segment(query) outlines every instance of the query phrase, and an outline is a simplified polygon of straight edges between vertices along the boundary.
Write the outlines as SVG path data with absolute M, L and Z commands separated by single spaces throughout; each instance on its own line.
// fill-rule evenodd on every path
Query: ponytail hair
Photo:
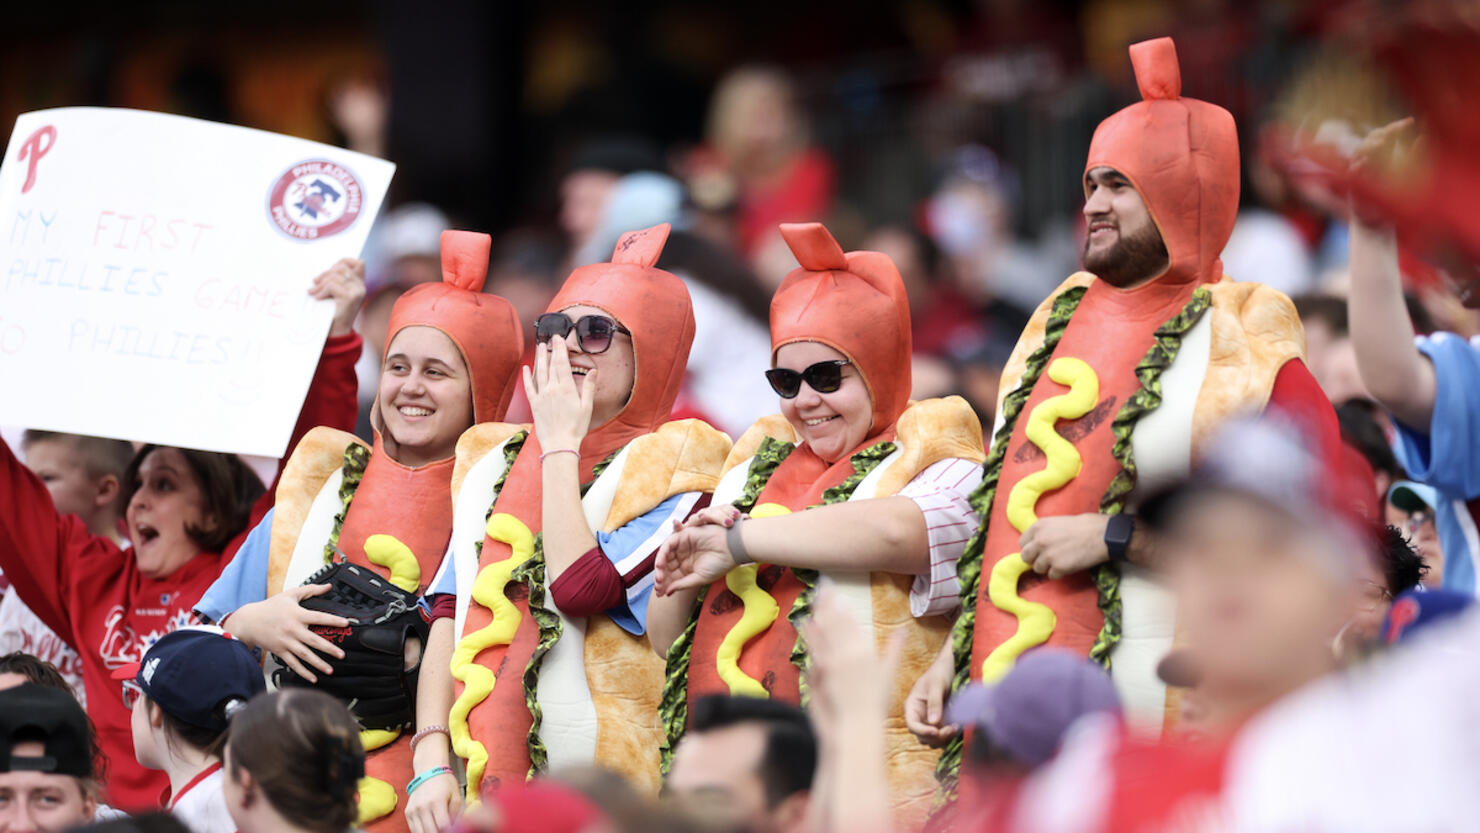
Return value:
M 164 726 L 168 729 L 167 742 L 173 746 L 177 741 L 216 759 L 221 759 L 223 750 L 228 738 L 229 723 L 234 714 L 245 706 L 242 700 L 234 697 L 223 701 L 214 707 L 213 714 L 223 728 L 217 729 L 193 725 L 176 717 L 157 703 L 149 699 L 146 694 L 146 699 L 153 707 L 158 708 L 163 718 Z
M 364 776 L 365 755 L 359 736 L 359 726 L 347 707 L 330 695 L 311 688 L 290 688 L 256 696 L 231 721 L 229 745 L 230 777 L 239 778 L 240 771 L 248 771 L 272 807 L 291 824 L 320 833 L 345 833 L 357 819 L 356 799 L 359 780 Z

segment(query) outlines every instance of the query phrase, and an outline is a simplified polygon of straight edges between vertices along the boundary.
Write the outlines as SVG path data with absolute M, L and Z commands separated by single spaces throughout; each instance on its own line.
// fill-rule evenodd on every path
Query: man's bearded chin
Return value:
M 1161 236 L 1153 225 L 1131 237 L 1120 237 L 1114 245 L 1105 250 L 1091 251 L 1090 242 L 1086 241 L 1083 257 L 1084 268 L 1110 285 L 1121 288 L 1135 286 L 1161 274 L 1169 265 L 1169 255 Z

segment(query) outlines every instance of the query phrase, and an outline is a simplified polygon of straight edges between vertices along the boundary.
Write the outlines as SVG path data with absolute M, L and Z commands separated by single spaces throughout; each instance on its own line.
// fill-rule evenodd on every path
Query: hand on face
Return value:
M 563 345 L 552 342 L 538 344 L 533 367 L 523 367 L 523 384 L 532 412 L 535 432 L 544 450 L 571 449 L 578 451 L 590 427 L 595 396 L 600 382 L 600 372 L 597 368 L 573 367 L 568 352 Z M 580 373 L 584 380 L 578 389 L 575 373 Z
M 857 368 L 850 364 L 842 368 L 842 384 L 837 390 L 829 393 L 820 393 L 803 380 L 796 397 L 779 400 L 782 414 L 812 452 L 828 462 L 838 462 L 867 439 L 872 428 L 873 407 L 867 387 Z M 794 342 L 783 345 L 776 352 L 775 367 L 801 372 L 815 363 L 847 359 L 840 351 L 819 342 Z
M 309 291 L 310 296 L 316 299 L 333 299 L 336 308 L 329 333 L 330 337 L 348 335 L 353 331 L 353 324 L 366 294 L 364 261 L 345 257 L 328 270 L 315 277 Z
M 131 553 L 140 570 L 146 577 L 159 578 L 169 575 L 201 551 L 187 530 L 202 527 L 205 522 L 205 503 L 201 486 L 180 449 L 164 447 L 152 451 L 139 466 L 135 488 L 126 511 L 126 523 L 132 547 Z
M 585 393 L 587 385 L 593 388 L 587 426 L 581 433 L 582 438 L 590 427 L 599 427 L 618 416 L 625 408 L 632 394 L 636 378 L 636 363 L 632 335 L 621 330 L 613 333 L 605 349 L 600 352 L 587 352 L 578 335 L 575 326 L 561 339 L 552 338 L 548 343 L 553 354 L 563 351 L 567 369 L 566 375 L 574 379 L 575 390 Z M 610 313 L 593 306 L 575 305 L 559 310 L 574 325 L 586 316 L 598 316 L 614 321 Z M 547 448 L 554 448 L 548 436 L 541 433 L 541 445 Z M 526 369 L 526 376 L 539 372 L 539 367 Z M 535 378 L 537 385 L 542 380 Z
M 447 335 L 428 326 L 409 326 L 397 332 L 386 352 L 377 401 L 387 450 L 401 464 L 414 467 L 449 458 L 455 453 L 457 440 L 473 423 L 472 380 L 460 351 Z

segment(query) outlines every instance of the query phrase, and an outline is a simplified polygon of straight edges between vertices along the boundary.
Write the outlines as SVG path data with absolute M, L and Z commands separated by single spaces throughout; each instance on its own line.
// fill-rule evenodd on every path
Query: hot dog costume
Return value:
M 1143 198 L 1169 252 L 1168 272 L 1143 286 L 1123 291 L 1083 271 L 1068 278 L 1036 311 L 1003 372 L 996 431 L 983 482 L 972 498 L 985 521 L 958 564 L 964 609 L 953 631 L 959 689 L 967 680 L 996 679 L 1024 651 L 1043 644 L 1071 647 L 1108 666 L 1133 725 L 1158 729 L 1176 709 L 1171 694 L 1156 677 L 1154 667 L 1172 645 L 1177 615 L 1169 594 L 1141 568 L 1106 565 L 1050 581 L 1027 569 L 1018 553 L 1020 535 L 1041 516 L 1123 512 L 1137 487 L 1184 475 L 1213 428 L 1233 415 L 1279 406 L 1312 431 L 1325 461 L 1336 460 L 1338 439 L 1331 408 L 1303 364 L 1304 336 L 1292 303 L 1278 291 L 1224 277 L 1219 255 L 1231 232 L 1238 206 L 1239 162 L 1235 123 L 1226 109 L 1180 96 L 1180 76 L 1173 42 L 1164 38 L 1132 45 L 1130 54 L 1143 100 L 1107 118 L 1094 134 L 1085 171 L 1106 165 L 1126 176 Z M 958 739 L 941 759 L 941 775 L 950 785 L 961 757 Z
M 657 711 L 663 667 L 642 636 L 646 617 L 631 609 L 620 626 L 610 614 L 570 617 L 555 606 L 542 553 L 542 479 L 540 438 L 511 424 L 478 425 L 460 439 L 454 481 L 456 503 L 451 555 L 436 583 L 440 593 L 451 571 L 457 594 L 455 632 L 459 637 L 451 660 L 456 696 L 449 722 L 454 751 L 467 762 L 467 801 L 475 803 L 484 787 L 519 782 L 548 767 L 592 763 L 617 771 L 653 794 L 658 790 L 661 731 Z M 627 406 L 614 418 L 588 432 L 579 450 L 584 516 L 561 521 L 587 524 L 599 542 L 676 505 L 679 518 L 708 501 L 731 443 L 725 435 L 697 420 L 668 421 L 686 366 L 695 326 L 687 290 L 679 278 L 654 267 L 670 229 L 666 224 L 622 236 L 611 261 L 577 268 L 548 307 L 553 313 L 576 305 L 600 307 L 631 332 L 635 363 L 633 388 Z M 671 528 L 665 515 L 647 539 L 629 554 L 645 579 L 632 587 L 650 589 L 652 557 Z
M 242 552 L 197 609 L 218 621 L 247 601 L 257 601 L 303 583 L 339 553 L 349 562 L 371 568 L 405 591 L 422 594 L 441 563 L 451 534 L 453 457 L 414 468 L 399 463 L 382 447 L 380 407 L 388 403 L 377 402 L 371 418 L 376 430 L 372 448 L 347 431 L 316 427 L 296 446 L 279 482 L 275 512 L 254 532 Z M 450 338 L 463 356 L 469 372 L 475 421 L 501 419 L 512 396 L 523 347 L 522 329 L 512 305 L 503 298 L 483 293 L 491 241 L 487 234 L 448 230 L 442 233 L 443 282 L 418 285 L 396 300 L 385 341 L 387 352 L 399 331 L 412 326 L 432 327 Z M 368 729 L 361 734 L 368 754 L 366 779 L 360 783 L 360 825 L 377 833 L 409 830 L 404 816 L 405 786 L 413 776 L 409 734 Z M 230 605 L 211 599 L 218 593 L 233 596 Z M 245 588 L 255 581 L 256 593 Z
M 844 253 L 825 228 L 816 223 L 781 226 L 783 236 L 801 264 L 778 288 L 770 312 L 773 351 L 796 341 L 825 343 L 847 356 L 867 384 L 873 406 L 871 436 L 835 464 L 816 456 L 780 414 L 761 419 L 740 438 L 725 463 L 727 473 L 715 491 L 714 502 L 729 502 L 756 517 L 784 514 L 826 504 L 895 495 L 930 465 L 949 459 L 983 460 L 980 423 L 960 397 L 909 403 L 911 334 L 907 295 L 895 266 L 885 255 L 872 252 Z M 670 752 L 676 746 L 695 698 L 708 694 L 741 694 L 801 703 L 807 699 L 801 675 L 809 659 L 795 628 L 809 612 L 820 572 L 755 563 L 741 566 L 703 591 L 690 624 L 670 650 L 663 708 Z M 889 769 L 896 805 L 905 817 L 921 816 L 933 791 L 935 751 L 918 743 L 903 726 L 903 702 L 914 679 L 930 664 L 946 638 L 949 625 L 945 616 L 913 617 L 909 599 L 911 577 L 884 573 L 828 572 L 845 604 L 861 623 L 872 629 L 881 650 L 897 633 L 905 634 L 904 661 L 889 709 Z

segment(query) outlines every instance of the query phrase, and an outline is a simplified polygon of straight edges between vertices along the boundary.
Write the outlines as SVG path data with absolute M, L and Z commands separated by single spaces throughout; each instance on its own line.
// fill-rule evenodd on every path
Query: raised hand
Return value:
M 589 429 L 593 408 L 598 372 L 595 368 L 586 374 L 583 384 L 578 388 L 573 377 L 568 353 L 563 344 L 550 343 L 537 344 L 533 367 L 523 367 L 523 383 L 532 412 L 535 432 L 544 451 L 565 448 L 578 450 Z
M 309 669 L 309 665 L 326 674 L 332 674 L 332 666 L 314 651 L 343 659 L 343 651 L 312 630 L 313 626 L 340 628 L 349 626 L 349 620 L 328 613 L 306 609 L 300 605 L 303 599 L 324 594 L 330 590 L 330 584 L 318 584 L 289 588 L 263 601 L 245 605 L 228 616 L 222 623 L 223 628 L 250 645 L 270 652 L 301 677 L 310 682 L 317 682 L 317 676 Z
M 332 299 L 336 305 L 329 336 L 346 336 L 353 331 L 353 324 L 366 294 L 364 261 L 352 258 L 343 258 L 327 270 L 314 278 L 308 294 L 315 299 Z

